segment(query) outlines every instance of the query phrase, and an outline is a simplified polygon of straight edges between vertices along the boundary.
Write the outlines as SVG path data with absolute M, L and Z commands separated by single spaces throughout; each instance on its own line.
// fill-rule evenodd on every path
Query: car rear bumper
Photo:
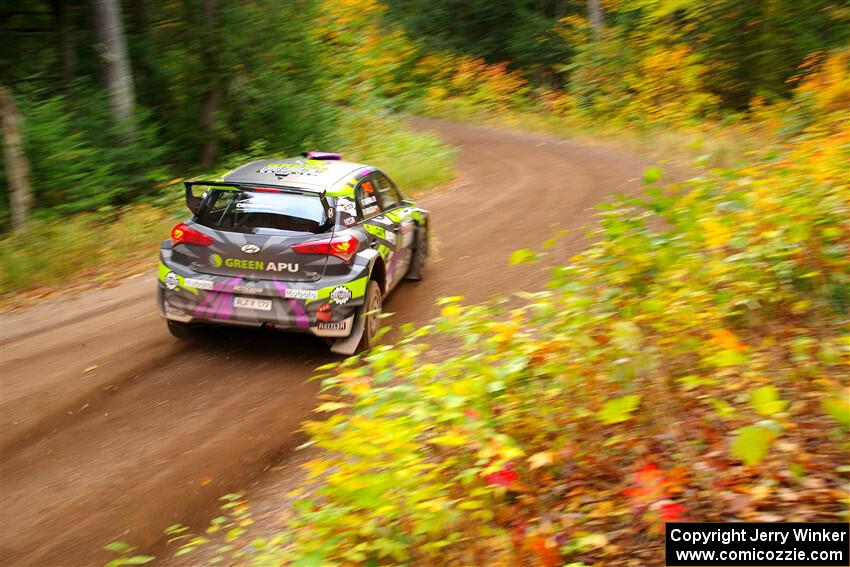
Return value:
M 324 278 L 317 282 L 291 282 L 265 279 L 256 281 L 245 277 L 227 277 L 194 272 L 187 267 L 169 263 L 165 249 L 160 258 L 157 292 L 158 304 L 162 315 L 168 319 L 189 324 L 227 325 L 257 327 L 264 326 L 282 330 L 310 333 L 323 337 L 345 337 L 351 335 L 356 307 L 362 305 L 369 276 L 368 266 L 353 266 L 350 274 L 345 277 Z

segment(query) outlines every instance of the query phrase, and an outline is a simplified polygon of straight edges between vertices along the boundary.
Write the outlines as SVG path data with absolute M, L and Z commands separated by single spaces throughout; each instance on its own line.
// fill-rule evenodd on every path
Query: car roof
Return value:
M 296 187 L 319 192 L 329 189 L 356 172 L 366 169 L 370 171 L 375 169 L 363 164 L 333 159 L 310 159 L 306 157 L 294 157 L 279 159 L 265 159 L 249 162 L 227 173 L 223 178 L 224 182 L 251 183 Z

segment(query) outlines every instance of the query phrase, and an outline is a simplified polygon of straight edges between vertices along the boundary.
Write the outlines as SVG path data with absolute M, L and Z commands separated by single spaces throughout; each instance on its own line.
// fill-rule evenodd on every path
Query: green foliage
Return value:
M 135 548 L 123 542 L 115 541 L 103 547 L 103 549 L 112 553 L 118 554 L 120 556 L 106 563 L 106 567 L 119 567 L 129 565 L 143 565 L 149 563 L 155 559 L 154 557 L 145 555 L 130 555 Z
M 557 33 L 558 18 L 583 12 L 583 5 L 549 1 L 512 0 L 495 3 L 487 0 L 473 0 L 461 3 L 421 0 L 407 1 L 389 0 L 389 18 L 400 22 L 409 36 L 432 50 L 460 52 L 482 58 L 491 64 L 509 61 L 530 78 L 550 75 L 557 66 L 571 57 L 574 47 Z
M 835 421 L 845 427 L 850 428 L 850 403 L 845 396 L 845 398 L 826 399 L 822 400 L 822 405 L 825 412 L 832 416 Z
M 520 249 L 512 252 L 509 258 L 509 265 L 512 266 L 519 264 L 536 262 L 539 258 L 539 254 L 537 252 L 527 249 Z
M 656 166 L 649 166 L 644 172 L 643 179 L 644 183 L 648 184 L 652 184 L 657 182 L 661 179 L 663 174 L 661 169 Z
M 26 117 L 23 133 L 31 169 L 31 180 L 35 193 L 34 198 L 38 207 L 65 214 L 96 209 L 104 206 L 125 202 L 149 192 L 153 179 L 164 175 L 158 165 L 168 148 L 158 142 L 155 130 L 147 121 L 139 120 L 136 139 L 125 144 L 116 143 L 120 138 L 103 109 L 106 104 L 97 91 L 80 88 L 77 94 L 85 101 L 74 104 L 74 113 L 69 112 L 71 102 L 63 96 L 51 96 L 36 103 L 25 100 L 19 111 Z
M 316 15 L 316 1 L 299 0 L 285 7 L 270 0 L 256 2 L 219 4 L 214 27 L 196 24 L 202 16 L 200 3 L 153 3 L 149 17 L 160 24 L 140 36 L 131 38 L 158 54 L 156 82 L 147 80 L 139 96 L 160 108 L 167 118 L 161 122 L 164 138 L 171 141 L 181 162 L 191 164 L 199 159 L 201 148 L 208 136 L 214 135 L 225 154 L 243 151 L 259 138 L 282 153 L 292 154 L 326 141 L 333 131 L 339 111 L 329 103 L 327 85 L 323 84 L 324 67 L 320 63 L 320 46 L 311 34 L 311 27 Z M 212 133 L 203 132 L 200 120 L 206 93 L 211 86 L 215 86 L 220 97 Z
M 604 424 L 608 425 L 620 423 L 631 419 L 632 415 L 638 408 L 641 396 L 637 395 L 631 395 L 613 399 L 606 401 L 602 408 L 597 415 L 600 421 Z
M 741 459 L 746 465 L 756 465 L 765 457 L 776 435 L 774 431 L 761 426 L 746 426 L 738 431 L 732 445 L 732 454 Z
M 788 404 L 787 401 L 780 399 L 779 394 L 775 386 L 767 385 L 756 389 L 752 391 L 750 396 L 751 404 L 756 412 L 761 415 L 768 417 L 784 411 Z
M 291 154 L 332 142 L 340 110 L 330 102 L 318 41 L 310 29 L 317 16 L 315 1 L 300 0 L 287 7 L 284 26 L 279 18 L 269 16 L 281 10 L 277 2 L 263 0 L 246 4 L 218 4 L 211 25 L 200 25 L 201 4 L 154 2 L 132 12 L 126 30 L 139 105 L 135 115 L 135 136 L 129 138 L 114 126 L 103 87 L 97 86 L 99 58 L 84 49 L 95 42 L 81 6 L 63 4 L 68 52 L 62 52 L 62 41 L 21 42 L 30 49 L 17 60 L 2 61 L 10 79 L 16 81 L 15 97 L 23 120 L 27 156 L 31 165 L 35 208 L 65 215 L 128 203 L 151 195 L 154 183 L 168 178 L 171 170 L 185 175 L 197 172 L 203 148 L 212 143 L 213 156 L 242 154 L 260 139 L 283 154 Z M 45 68 L 70 73 L 57 87 L 56 76 L 50 76 L 51 89 L 43 89 Z M 8 229 L 7 203 L 0 205 L 0 230 Z M 202 117 L 214 91 L 211 128 Z M 52 4 L 41 2 L 45 18 L 53 12 Z M 25 14 L 12 16 L 26 28 Z

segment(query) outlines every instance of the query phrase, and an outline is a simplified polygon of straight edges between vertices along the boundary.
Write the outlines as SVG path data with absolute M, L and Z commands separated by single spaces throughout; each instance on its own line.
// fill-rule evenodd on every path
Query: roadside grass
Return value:
M 65 216 L 36 216 L 27 234 L 10 234 L 0 239 L 0 297 L 4 311 L 29 304 L 64 291 L 115 285 L 128 276 L 143 272 L 155 265 L 160 242 L 167 237 L 172 226 L 187 214 L 183 204 L 182 179 L 162 184 L 159 194 L 142 202 L 96 212 Z M 374 164 L 385 169 L 407 195 L 415 196 L 449 181 L 454 175 L 455 150 L 445 144 L 433 133 L 413 132 L 397 118 L 371 116 L 350 111 L 342 122 L 339 137 L 332 149 L 343 152 L 346 159 Z M 269 154 L 259 142 L 249 155 L 228 158 L 223 166 L 195 177 L 217 178 L 239 163 Z
M 157 207 L 147 204 L 139 204 L 107 214 L 88 213 L 59 218 L 35 218 L 28 233 L 8 236 L 1 241 L 2 253 L 0 257 L 0 293 L 2 293 L 4 310 L 66 288 L 98 286 L 119 283 L 124 276 L 135 274 L 154 265 L 159 243 L 181 215 L 177 207 Z
M 344 158 L 380 166 L 398 185 L 406 195 L 414 196 L 446 183 L 454 177 L 454 161 L 457 153 L 454 148 L 443 143 L 435 133 L 414 131 L 407 127 L 396 117 L 370 114 L 364 111 L 347 113 L 340 129 L 338 146 L 346 154 Z

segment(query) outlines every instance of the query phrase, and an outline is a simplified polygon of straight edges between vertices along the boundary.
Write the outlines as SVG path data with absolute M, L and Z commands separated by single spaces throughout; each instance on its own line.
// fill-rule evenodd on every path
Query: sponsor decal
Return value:
M 328 167 L 320 160 L 314 160 L 302 161 L 300 160 L 293 163 L 271 163 L 258 170 L 258 173 L 278 175 L 289 175 L 290 173 L 301 175 L 318 175 L 323 172 L 328 171 Z
M 380 217 L 376 217 L 371 221 L 383 224 L 387 226 L 389 226 L 393 225 L 393 221 L 383 216 L 378 216 Z
M 275 271 L 279 272 L 288 271 L 292 273 L 298 272 L 299 268 L 299 263 L 294 263 L 276 262 L 278 263 L 271 262 L 266 266 L 266 271 Z
M 223 259 L 217 254 L 211 258 L 211 262 L 214 266 L 219 267 L 223 265 L 230 268 L 245 270 L 280 272 L 287 271 L 293 273 L 298 272 L 300 267 L 300 263 L 278 262 L 267 262 L 259 260 L 253 260 L 230 258 Z
M 390 244 L 395 245 L 396 243 L 396 236 L 394 232 L 390 230 L 386 230 L 388 231 L 385 231 L 385 238 Z
M 224 265 L 229 268 L 243 269 L 246 270 L 264 270 L 266 265 L 264 261 L 228 258 L 224 260 Z
M 255 202 L 248 199 L 237 202 L 236 209 L 245 212 L 265 212 L 280 213 L 282 214 L 288 212 L 289 208 L 285 203 Z
M 347 217 L 343 219 L 343 224 L 346 226 L 350 226 L 356 223 L 356 219 L 351 216 Z
M 365 206 L 377 202 L 377 198 L 373 196 L 369 196 L 371 197 L 367 197 L 362 200 L 362 204 Z
M 402 222 L 403 218 L 401 214 L 396 210 L 392 210 L 387 212 L 386 215 L 388 218 L 397 223 L 398 223 Z
M 374 192 L 374 187 L 371 181 L 364 181 L 362 185 L 363 191 L 366 193 L 370 193 Z
M 356 216 L 356 207 L 355 202 L 351 200 L 346 198 L 340 198 L 337 203 L 337 208 L 346 213 L 352 216 Z
M 242 252 L 246 253 L 247 254 L 254 254 L 259 252 L 261 248 L 257 245 L 253 244 L 247 244 L 241 247 Z
M 364 214 L 367 215 L 380 211 L 378 207 L 374 205 L 371 206 L 364 209 Z
M 242 284 L 233 286 L 233 292 L 238 293 L 260 295 L 264 294 L 264 289 L 260 287 L 248 285 L 240 285 Z
M 348 287 L 344 286 L 338 286 L 333 289 L 329 295 L 330 300 L 336 304 L 343 305 L 347 303 L 352 297 L 352 292 Z
M 350 334 L 353 323 L 354 316 L 351 316 L 342 321 L 321 322 L 317 321 L 311 325 L 311 329 L 315 335 L 329 337 L 341 337 Z
M 316 328 L 320 330 L 326 330 L 343 331 L 348 328 L 348 321 L 330 322 L 321 322 L 317 323 Z
M 318 299 L 318 291 L 314 290 L 301 289 L 297 289 L 287 288 L 284 293 L 284 297 L 290 299 L 313 300 Z
M 195 278 L 184 278 L 184 286 L 187 287 L 203 290 L 212 290 L 214 286 L 212 281 L 208 280 L 201 279 Z
M 334 214 L 334 209 L 331 207 L 329 207 L 327 211 L 327 214 L 328 218 L 333 218 Z
M 364 295 L 367 284 L 369 280 L 369 276 L 367 275 L 346 283 L 345 285 L 352 293 L 352 297 L 360 297 Z M 337 286 L 332 285 L 321 288 L 318 290 L 320 298 L 328 297 L 332 291 Z M 307 303 L 311 302 L 309 299 Z
M 384 228 L 370 224 L 365 224 L 364 229 L 369 233 L 379 238 L 384 239 L 387 231 Z
M 173 272 L 169 272 L 164 279 L 164 283 L 165 287 L 169 290 L 173 290 L 177 288 L 179 284 L 179 279 L 177 275 Z

